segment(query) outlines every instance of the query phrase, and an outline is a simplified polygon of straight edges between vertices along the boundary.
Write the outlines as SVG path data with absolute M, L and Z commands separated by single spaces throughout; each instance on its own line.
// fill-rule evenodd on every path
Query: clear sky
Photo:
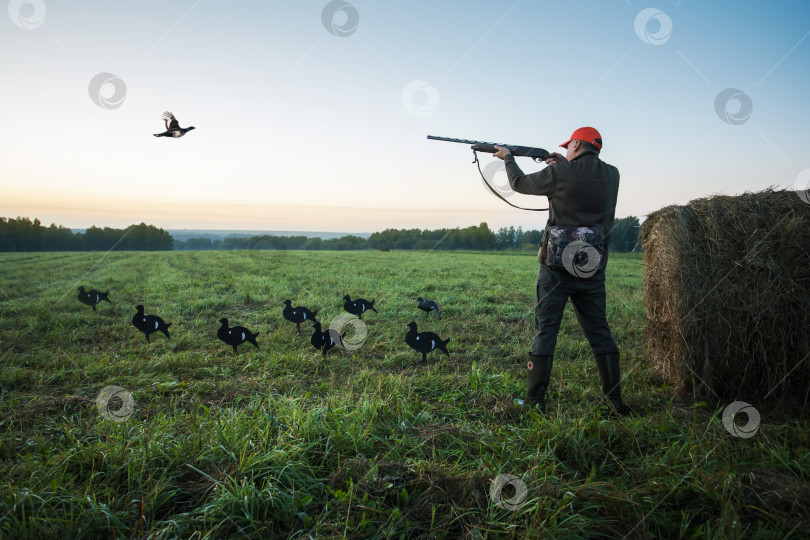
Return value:
M 541 229 L 548 214 L 511 209 L 484 189 L 467 146 L 426 140 L 428 134 L 556 149 L 578 126 L 593 125 L 604 135 L 603 158 L 622 173 L 617 217 L 644 216 L 661 207 L 719 193 L 734 194 L 771 187 L 794 188 L 809 176 L 810 2 L 581 0 L 574 2 L 517 1 L 323 0 L 230 2 L 211 0 L 74 1 L 60 0 L 3 0 L 9 9 L 0 15 L 0 217 L 26 216 L 80 229 L 91 225 L 121 227 L 141 221 L 165 228 L 253 229 L 370 232 L 391 228 L 467 227 L 485 221 L 494 229 L 510 225 Z M 157 138 L 166 109 L 195 130 L 180 139 Z M 546 198 L 515 195 L 508 199 L 523 206 L 545 206 Z M 495 165 L 487 168 L 497 185 L 506 181 Z M 542 167 L 524 158 L 517 158 L 527 173 Z

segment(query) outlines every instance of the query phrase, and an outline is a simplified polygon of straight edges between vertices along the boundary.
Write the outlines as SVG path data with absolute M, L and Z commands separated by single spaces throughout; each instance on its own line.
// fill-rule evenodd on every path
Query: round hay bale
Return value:
M 736 398 L 750 402 L 777 401 L 806 407 L 810 391 L 810 206 L 793 191 L 768 189 L 763 192 L 731 196 L 720 195 L 695 200 L 684 206 L 668 206 L 649 215 L 642 228 L 645 265 L 645 306 L 647 314 L 645 340 L 652 367 L 683 397 L 689 394 L 706 400 Z

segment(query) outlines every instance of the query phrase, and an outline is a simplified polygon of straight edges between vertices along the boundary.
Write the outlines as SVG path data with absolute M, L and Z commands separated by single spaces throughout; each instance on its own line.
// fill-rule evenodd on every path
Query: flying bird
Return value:
M 105 292 L 101 292 L 94 289 L 86 292 L 84 286 L 77 287 L 79 292 L 78 296 L 78 300 L 84 304 L 92 307 L 95 312 L 96 309 L 96 305 L 103 301 L 111 302 L 108 298 L 109 291 Z
M 353 302 L 348 294 L 343 297 L 345 301 L 344 306 L 344 310 L 351 314 L 358 316 L 358 318 L 362 319 L 362 314 L 369 310 L 377 313 L 377 311 L 374 307 L 374 300 L 370 301 L 360 298 L 355 299 Z
M 149 338 L 150 334 L 159 331 L 163 333 L 168 339 L 170 336 L 168 330 L 172 323 L 165 323 L 159 316 L 153 315 L 144 315 L 144 306 L 139 305 L 135 307 L 137 311 L 132 320 L 132 324 L 139 330 L 145 334 L 146 342 L 149 343 Z
M 287 320 L 296 324 L 299 335 L 301 331 L 300 324 L 307 320 L 311 320 L 315 323 L 315 317 L 319 311 L 315 310 L 314 312 L 303 306 L 293 307 L 292 306 L 291 300 L 285 300 L 284 303 L 286 306 L 283 311 L 283 317 Z
M 155 137 L 170 137 L 177 138 L 181 137 L 191 130 L 195 129 L 194 125 L 187 128 L 181 128 L 178 121 L 171 112 L 165 111 L 162 116 L 167 130 L 162 133 L 154 134 Z
M 229 322 L 227 318 L 220 318 L 221 327 L 218 329 L 217 336 L 220 340 L 233 347 L 234 355 L 238 355 L 237 346 L 246 342 L 253 344 L 258 350 L 258 345 L 255 339 L 259 334 L 250 332 L 247 328 L 240 326 L 229 327 Z
M 435 311 L 437 313 L 438 319 L 441 319 L 441 313 L 438 305 L 435 301 L 423 299 L 422 297 L 418 297 L 417 300 L 418 304 L 418 308 L 426 312 L 427 317 L 431 311 Z
M 426 355 L 437 348 L 449 356 L 449 352 L 445 349 L 451 338 L 443 340 L 436 334 L 432 332 L 417 332 L 417 323 L 411 322 L 407 325 L 410 329 L 405 338 L 406 343 L 413 349 L 422 354 L 422 363 L 426 362 Z

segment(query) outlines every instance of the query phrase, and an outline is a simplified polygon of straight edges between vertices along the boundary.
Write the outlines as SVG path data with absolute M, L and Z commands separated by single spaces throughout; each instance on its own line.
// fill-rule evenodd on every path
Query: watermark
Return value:
M 484 186 L 488 193 L 492 193 L 492 189 L 503 198 L 509 198 L 515 193 L 511 188 L 506 171 L 505 163 L 501 160 L 491 162 L 484 167 L 482 171 L 483 176 L 482 181 L 485 185 Z M 495 182 L 497 178 L 501 182 Z
M 800 172 L 797 176 L 794 186 L 797 194 L 800 199 L 807 204 L 810 204 L 810 167 Z
M 725 428 L 729 433 L 737 437 L 744 438 L 751 438 L 757 433 L 760 423 L 760 415 L 756 408 L 746 402 L 736 401 L 726 406 L 722 414 L 722 421 Z M 747 422 L 743 425 L 738 425 L 737 418 L 740 413 L 747 415 Z
M 330 337 L 335 344 L 342 349 L 354 351 L 360 349 L 366 338 L 368 333 L 368 328 L 365 322 L 358 318 L 357 316 L 346 313 L 342 313 L 330 321 L 329 330 Z M 342 331 L 348 324 L 353 330 L 352 334 L 347 338 L 343 338 Z
M 359 14 L 356 8 L 352 5 L 342 0 L 334 0 L 327 4 L 322 11 L 321 18 L 324 28 L 333 35 L 340 37 L 346 37 L 350 36 L 357 30 L 359 23 Z
M 500 508 L 512 511 L 517 511 L 524 505 L 528 492 L 525 482 L 520 478 L 514 475 L 508 474 L 499 474 L 492 483 L 490 490 L 490 498 L 495 505 Z M 505 499 L 504 488 L 510 485 L 514 486 L 515 493 L 511 498 Z
M 750 118 L 753 107 L 753 103 L 750 97 L 741 90 L 733 88 L 727 88 L 719 93 L 716 98 L 714 106 L 717 114 L 720 119 L 729 124 L 736 125 L 744 124 Z M 730 107 L 731 102 L 737 102 L 737 107 Z
M 93 77 L 90 82 L 88 90 L 91 100 L 100 107 L 106 109 L 115 109 L 121 106 L 125 99 L 127 90 L 124 81 L 119 77 L 110 73 L 102 72 Z
M 427 82 L 419 80 L 414 80 L 407 84 L 403 89 L 401 95 L 401 99 L 404 106 L 409 113 L 415 116 L 424 118 L 432 116 L 437 111 L 440 99 L 438 90 L 431 84 Z
M 601 261 L 601 255 L 595 247 L 585 241 L 577 240 L 568 244 L 561 254 L 562 264 L 570 274 L 582 278 L 590 277 L 597 272 Z
M 646 8 L 637 14 L 634 23 L 635 32 L 640 39 L 644 42 L 651 45 L 662 45 L 668 41 L 671 35 L 673 26 L 671 18 L 667 14 L 660 10 L 655 8 Z
M 118 386 L 109 386 L 102 389 L 96 399 L 96 404 L 100 414 L 106 419 L 119 423 L 127 421 L 133 414 L 135 405 L 134 398 L 130 392 Z
M 43 0 L 10 0 L 8 7 L 8 12 L 11 19 L 17 26 L 24 29 L 31 30 L 39 28 L 44 22 L 47 10 L 46 6 Z

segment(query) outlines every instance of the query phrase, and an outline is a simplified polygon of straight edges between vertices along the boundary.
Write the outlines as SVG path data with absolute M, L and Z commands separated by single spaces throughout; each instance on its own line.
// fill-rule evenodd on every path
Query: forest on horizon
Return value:
M 176 240 L 164 229 L 142 223 L 121 229 L 94 226 L 76 234 L 69 228 L 52 224 L 46 228 L 39 219 L 32 220 L 27 217 L 8 218 L 0 217 L 0 252 L 75 251 L 138 251 L 268 249 L 291 250 L 361 250 L 365 249 L 386 250 L 477 250 L 484 251 L 517 250 L 534 251 L 538 249 L 543 233 L 534 229 L 525 231 L 520 227 L 502 227 L 495 231 L 491 230 L 486 222 L 465 228 L 439 229 L 389 229 L 373 233 L 367 238 L 349 234 L 338 238 L 324 239 L 302 235 L 286 236 L 267 235 L 245 236 L 233 235 L 220 240 L 206 237 L 190 238 L 185 241 Z M 614 220 L 609 249 L 616 252 L 639 251 L 639 218 L 630 216 Z

